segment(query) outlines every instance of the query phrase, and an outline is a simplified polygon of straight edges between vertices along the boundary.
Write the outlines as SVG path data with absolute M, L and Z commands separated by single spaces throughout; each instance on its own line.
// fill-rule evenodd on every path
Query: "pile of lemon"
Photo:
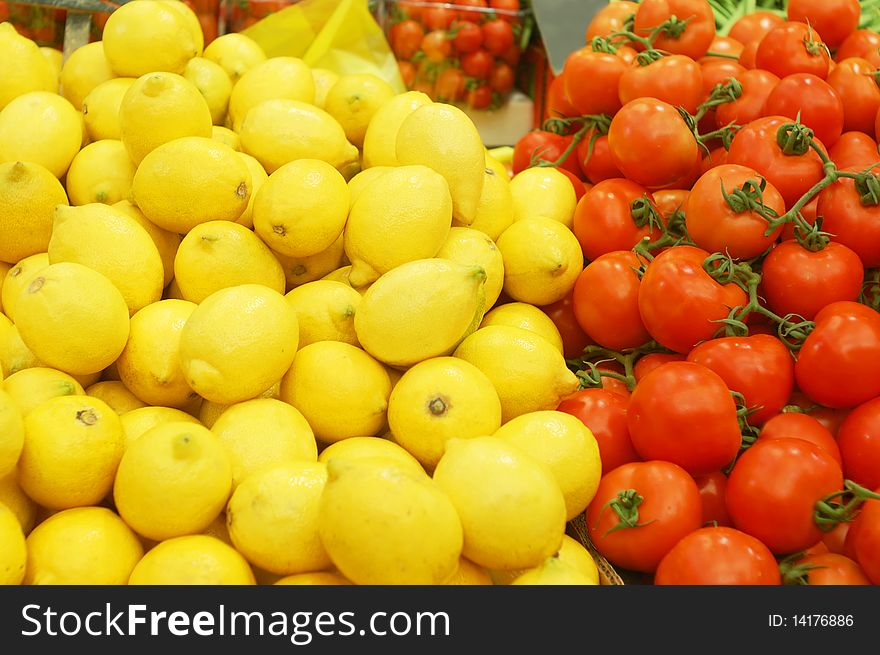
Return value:
M 582 253 L 570 229 L 575 195 L 561 173 L 543 168 L 510 179 L 504 167 L 488 155 L 473 124 L 463 112 L 414 91 L 397 96 L 386 82 L 370 75 L 339 76 L 290 57 L 267 58 L 255 41 L 233 33 L 207 45 L 194 14 L 177 0 L 134 0 L 109 18 L 102 41 L 81 47 L 64 62 L 0 23 L 0 303 L 0 583 L 58 584 L 426 584 L 555 583 L 598 584 L 597 568 L 586 549 L 564 534 L 566 521 L 583 511 L 595 492 L 601 469 L 596 439 L 579 420 L 554 410 L 561 398 L 577 390 L 578 380 L 565 366 L 559 332 L 540 307 L 568 294 L 582 268 Z

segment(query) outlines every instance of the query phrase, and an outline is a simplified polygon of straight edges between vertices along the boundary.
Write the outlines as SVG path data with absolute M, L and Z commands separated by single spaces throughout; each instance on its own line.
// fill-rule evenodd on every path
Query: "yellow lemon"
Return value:
M 406 449 L 428 469 L 434 469 L 442 456 L 449 439 L 476 437 L 494 433 L 501 426 L 501 404 L 492 382 L 476 367 L 460 359 L 449 357 L 437 357 L 419 363 L 405 372 L 391 394 L 389 402 L 388 422 L 395 441 Z
M 228 221 L 212 221 L 195 226 L 183 239 L 177 252 L 174 265 L 175 277 L 185 299 L 198 303 L 220 289 L 243 284 L 261 284 L 283 294 L 285 290 L 285 276 L 281 266 L 268 247 L 253 232 L 242 226 Z
M 0 314 L 0 366 L 3 370 L 5 375 L 11 375 L 17 372 L 32 367 L 45 366 L 22 340 L 17 326 L 12 323 L 4 314 Z
M 82 205 L 93 203 L 113 204 L 127 198 L 135 172 L 135 167 L 132 163 L 124 146 L 121 141 L 108 139 L 90 143 L 75 156 L 69 168 L 66 180 L 70 202 L 74 205 Z
M 46 251 L 52 231 L 53 212 L 56 205 L 67 204 L 68 200 L 63 186 L 51 172 L 39 164 L 20 162 L 0 163 L 0 261 L 15 263 L 29 256 Z
M 2 289 L 4 283 L 9 272 L 13 267 L 13 264 L 0 261 L 0 289 Z M 2 300 L 2 293 L 0 293 L 0 314 L 4 311 Z M 2 375 L 1 371 L 0 375 Z
M 200 406 L 196 415 L 202 424 L 211 429 L 222 414 L 234 404 L 223 404 L 204 400 Z M 269 398 L 278 399 L 280 392 L 280 379 L 265 391 L 256 398 Z
M 181 367 L 179 351 L 181 334 L 187 321 L 197 307 L 194 303 L 182 300 L 162 300 L 143 308 L 132 317 L 129 339 L 117 362 L 120 378 L 136 397 L 147 404 L 180 408 L 185 405 L 194 394 L 187 383 Z
M 273 250 L 290 257 L 304 257 L 314 255 L 327 249 L 339 238 L 346 223 L 349 207 L 349 194 L 347 185 L 341 174 L 331 164 L 315 159 L 302 159 L 285 164 L 274 171 L 263 185 L 254 203 L 253 216 L 254 229 L 263 241 Z
M 182 17 L 187 28 L 192 37 L 196 50 L 196 58 L 202 54 L 204 47 L 204 37 L 200 21 L 194 10 L 184 2 L 180 0 L 159 0 L 162 4 L 178 13 Z
M 388 459 L 417 475 L 425 473 L 423 467 L 412 455 L 399 445 L 390 440 L 378 437 L 350 437 L 332 444 L 323 449 L 318 458 L 318 462 L 328 463 L 332 459 L 340 458 L 345 459 Z
M 483 317 L 480 328 L 492 325 L 504 325 L 524 329 L 544 337 L 561 353 L 563 352 L 563 343 L 559 330 L 547 314 L 533 305 L 520 302 L 512 302 L 495 307 Z
M 192 314 L 183 329 L 180 344 L 181 364 L 188 383 L 194 391 L 206 399 L 214 402 L 228 404 L 253 398 L 269 388 L 285 374 L 293 361 L 298 345 L 298 324 L 294 310 L 281 294 L 265 286 L 249 284 L 223 289 L 206 298 Z
M 115 75 L 134 77 L 157 71 L 181 73 L 189 59 L 200 54 L 200 45 L 195 39 L 191 25 L 181 11 L 157 0 L 141 0 L 133 3 L 127 3 L 112 13 L 105 24 L 102 37 L 105 55 Z
M 447 238 L 451 226 L 452 204 L 448 186 L 442 176 L 423 166 L 404 166 L 385 173 L 366 186 L 361 192 L 351 209 L 345 232 L 345 251 L 353 266 L 350 279 L 353 286 L 363 286 L 376 280 L 381 275 L 405 263 L 435 256 Z
M 71 103 L 55 93 L 43 92 L 32 92 L 17 97 L 0 110 L 0 163 L 22 161 L 42 165 L 58 178 L 64 175 L 81 146 L 83 138 L 83 126 L 81 117 Z
M 237 152 L 241 151 L 240 137 L 234 132 L 232 130 L 225 127 L 214 125 L 212 129 L 212 139 L 230 147 Z
M 487 149 L 486 156 L 486 163 L 487 169 L 491 169 L 496 174 L 508 180 L 510 179 L 508 165 L 512 165 L 512 148 L 508 147 L 502 147 L 506 150 L 509 149 L 511 155 L 507 157 L 501 157 L 501 155 L 496 148 L 492 150 L 497 154 L 492 154 Z
M 184 78 L 192 82 L 205 99 L 210 111 L 214 126 L 222 125 L 226 115 L 229 101 L 233 86 L 230 78 L 226 71 L 218 64 L 204 57 L 197 57 L 192 59 L 187 63 L 183 73 Z
M 510 585 L 598 585 L 599 581 L 587 575 L 557 557 L 549 557 L 539 566 L 524 573 L 512 581 Z
M 531 218 L 545 218 L 552 219 L 571 229 L 577 201 L 574 189 L 569 179 L 557 169 L 550 167 L 530 167 L 514 176 L 510 182 L 510 188 L 513 199 L 513 213 L 515 221 Z
M 162 542 L 149 551 L 135 567 L 129 580 L 129 585 L 255 585 L 253 573 L 247 562 L 235 549 L 216 538 L 205 535 L 190 535 L 169 539 Z
M 0 504 L 3 504 L 12 511 L 25 535 L 29 534 L 36 522 L 38 507 L 36 503 L 26 495 L 17 482 L 17 475 L 14 471 L 0 478 Z
M 315 85 L 310 68 L 299 58 L 283 56 L 271 58 L 252 67 L 234 84 L 229 102 L 229 114 L 235 130 L 240 131 L 242 124 L 250 110 L 268 100 L 285 99 L 308 103 L 313 103 L 315 98 Z
M 367 352 L 388 365 L 399 367 L 407 367 L 432 357 L 450 354 L 463 339 L 475 329 L 483 315 L 485 271 L 479 267 L 467 266 L 443 259 L 424 259 L 401 265 L 380 277 L 366 292 L 355 316 L 355 328 L 359 341 Z
M 76 263 L 84 265 L 106 276 L 121 292 L 131 314 L 161 298 L 164 270 L 158 250 L 146 230 L 135 220 L 110 206 L 98 203 L 92 203 L 76 207 L 60 206 L 56 208 L 53 232 L 48 249 L 49 259 L 52 264 L 63 263 Z M 132 275 L 132 270 L 138 271 L 136 275 Z
M 349 277 L 351 269 L 351 265 L 346 265 L 335 269 L 323 277 L 322 279 L 341 282 L 350 286 Z
M 465 557 L 461 557 L 455 574 L 445 583 L 448 585 L 493 585 L 492 579 L 486 569 L 472 562 Z
M 353 206 L 363 190 L 371 183 L 380 176 L 393 169 L 388 166 L 375 166 L 375 167 L 364 169 L 351 178 L 348 183 L 351 205 Z
M 120 416 L 125 413 L 132 410 L 145 407 L 147 405 L 136 396 L 126 387 L 124 383 L 118 380 L 104 380 L 96 383 L 86 388 L 86 393 L 91 396 L 99 398 L 105 402 Z
M 134 82 L 136 78 L 114 78 L 103 82 L 94 87 L 82 101 L 82 110 L 87 134 L 92 141 L 107 139 L 120 140 L 122 134 L 119 113 L 125 95 Z
M 297 409 L 277 399 L 261 398 L 235 404 L 226 409 L 213 425 L 211 429 L 227 449 L 232 465 L 234 489 L 253 472 L 267 465 L 294 460 L 317 461 L 317 445 L 310 425 Z M 254 562 L 263 568 L 272 568 Z
M 15 470 L 23 447 L 25 432 L 23 420 L 23 409 L 18 403 L 15 398 L 5 391 L 0 390 L 0 478 Z M 6 388 L 5 380 L 2 387 Z
M 266 56 L 261 47 L 252 39 L 240 33 L 230 33 L 219 36 L 205 47 L 203 57 L 220 65 L 229 76 L 232 82 L 236 83 L 247 71 L 266 60 Z
M 325 101 L 328 93 L 333 86 L 340 78 L 339 74 L 331 70 L 323 68 L 312 68 L 311 70 L 315 86 L 315 96 L 313 104 L 320 108 L 325 109 Z
M 154 406 L 147 406 L 127 411 L 120 416 L 126 451 L 132 443 L 145 433 L 157 425 L 173 422 L 186 422 L 198 424 L 198 420 L 185 412 L 174 408 Z
M 583 268 L 583 252 L 577 239 L 568 227 L 555 220 L 541 217 L 518 220 L 503 232 L 496 243 L 504 259 L 504 291 L 511 299 L 535 305 L 547 305 L 563 299 L 572 289 Z
M 582 584 L 600 585 L 600 578 L 598 568 L 589 551 L 580 543 L 566 534 L 563 538 L 562 544 L 558 551 L 548 559 L 557 559 L 590 581 Z M 536 570 L 545 565 L 543 563 L 531 569 L 519 569 L 496 571 L 489 572 L 494 584 L 510 584 L 515 580 L 526 573 L 537 574 Z M 530 576 L 527 581 L 534 576 Z
M 93 373 L 102 370 L 115 361 L 124 348 L 129 332 L 129 313 L 124 297 L 109 279 L 100 273 L 78 263 L 57 263 L 49 266 L 33 279 L 26 290 L 18 297 L 16 326 L 19 330 L 23 341 L 34 354 L 48 366 L 59 369 L 72 375 Z
M 38 525 L 27 538 L 28 563 L 25 584 L 38 585 L 125 585 L 133 569 L 143 555 L 143 549 L 139 540 L 127 525 L 111 510 L 101 507 L 82 507 L 62 511 L 53 515 Z
M 364 73 L 344 75 L 336 82 L 326 95 L 323 108 L 335 118 L 343 128 L 347 139 L 359 149 L 363 147 L 365 135 L 369 124 L 379 108 L 396 95 L 390 84 L 375 75 Z
M 597 442 L 591 431 L 576 417 L 562 412 L 547 410 L 524 414 L 509 421 L 493 434 L 499 438 L 514 446 L 546 466 L 552 473 L 565 496 L 567 520 L 571 520 L 586 509 L 596 492 L 601 474 L 601 464 Z
M 540 410 L 555 409 L 563 398 L 577 390 L 579 385 L 578 378 L 567 368 L 562 355 L 550 342 L 536 334 L 523 329 L 501 325 L 492 325 L 477 330 L 460 344 L 453 355 L 473 364 L 489 377 L 498 392 L 502 407 L 502 424 L 522 414 Z
M 350 437 L 375 435 L 384 427 L 388 400 L 391 390 L 390 380 L 383 366 L 361 349 L 346 343 L 331 341 L 320 341 L 306 346 L 297 353 L 292 366 L 282 379 L 280 398 L 297 408 L 309 422 L 317 439 L 326 443 L 331 443 Z
M 212 522 L 223 508 L 228 498 L 232 483 L 231 465 L 225 449 L 216 436 L 203 426 L 187 422 L 170 422 L 157 425 L 132 442 L 122 457 L 113 488 L 116 505 L 121 516 L 137 533 L 150 539 L 159 540 L 200 532 Z
M 440 487 L 423 474 L 415 474 L 391 461 L 332 459 L 327 465 L 329 477 L 321 499 L 318 526 L 322 542 L 333 563 L 344 576 L 357 584 L 442 584 L 452 577 L 457 569 L 462 548 L 462 526 L 453 504 Z
M 49 368 L 41 367 L 35 367 L 18 371 L 2 382 L 2 388 L 15 402 L 21 411 L 22 415 L 26 415 L 45 401 L 58 396 L 68 396 L 85 395 L 84 389 L 77 380 L 64 372 Z
M 299 326 L 299 344 L 300 348 L 318 341 L 341 341 L 355 346 L 359 346 L 354 327 L 354 317 L 361 300 L 361 295 L 349 286 L 339 282 L 324 280 L 318 280 L 296 287 L 285 296 L 296 312 Z
M 0 72 L 0 111 L 15 98 L 30 92 L 36 91 L 57 92 L 57 85 L 52 66 L 41 53 L 36 43 L 20 35 L 10 23 L 0 23 L 0 58 L 5 64 Z
M 270 174 L 285 164 L 298 159 L 321 159 L 338 169 L 347 179 L 356 173 L 359 165 L 357 148 L 347 141 L 342 127 L 326 112 L 308 103 L 286 99 L 277 99 L 264 101 L 249 110 L 238 131 L 241 138 L 243 151 L 255 157 Z
M 6 315 L 14 322 L 16 317 L 15 311 L 18 298 L 29 285 L 32 279 L 38 275 L 40 271 L 49 266 L 49 258 L 48 253 L 43 252 L 24 258 L 11 268 L 3 281 L 2 292 L 2 304 Z
M 129 216 L 138 222 L 147 232 L 158 250 L 163 266 L 163 288 L 168 286 L 174 275 L 174 260 L 182 237 L 177 233 L 163 229 L 148 220 L 141 211 L 128 200 L 121 200 L 113 205 L 114 209 Z
M 16 516 L 10 508 L 0 501 L 0 585 L 18 585 L 22 583 L 25 576 L 27 557 L 27 548 L 25 540 L 25 536 Z
M 53 74 L 53 80 L 54 82 L 50 90 L 56 93 L 59 89 L 59 81 L 61 72 L 63 65 L 63 52 L 56 48 L 45 46 L 39 48 L 40 53 L 50 64 Z
M 208 527 L 203 530 L 201 534 L 207 536 L 213 537 L 232 547 L 233 545 L 229 533 L 226 521 L 226 516 L 225 512 L 221 512 Z
M 397 134 L 396 143 L 396 156 L 400 165 L 421 164 L 433 169 L 446 179 L 452 199 L 453 215 L 464 225 L 470 225 L 475 218 L 484 180 L 485 152 L 479 133 L 470 118 L 461 110 L 454 106 L 441 103 L 431 103 L 420 107 L 405 118 Z
M 150 221 L 167 230 L 185 233 L 197 225 L 213 220 L 233 221 L 240 217 L 247 206 L 250 194 L 250 174 L 246 165 L 231 148 L 214 140 L 201 137 L 185 137 L 163 144 L 147 155 L 138 167 L 132 184 L 131 195 L 133 201 Z
M 378 166 L 384 166 L 393 167 L 399 165 L 396 152 L 396 146 L 397 134 L 404 120 L 419 107 L 430 104 L 431 100 L 426 94 L 416 91 L 410 91 L 393 97 L 382 104 L 373 116 L 366 131 L 363 144 L 363 164 L 366 169 Z
M 437 253 L 435 257 L 447 259 L 469 266 L 479 266 L 486 272 L 485 293 L 485 308 L 492 307 L 500 295 L 504 280 L 504 267 L 501 252 L 496 246 L 493 240 L 483 233 L 475 229 L 463 227 L 451 227 L 446 240 Z
M 227 523 L 230 536 L 237 550 L 256 566 L 280 576 L 324 570 L 331 567 L 331 562 L 322 544 L 318 533 L 319 505 L 327 480 L 327 466 L 321 462 L 292 461 L 273 465 L 248 475 L 235 490 L 227 506 Z
M 82 108 L 83 102 L 90 92 L 100 84 L 115 77 L 104 53 L 103 43 L 99 41 L 81 46 L 72 52 L 64 63 L 60 76 L 61 94 L 70 101 L 78 111 Z
M 212 134 L 212 122 L 209 107 L 196 87 L 182 76 L 171 73 L 158 72 L 144 75 L 131 84 L 124 96 L 119 111 L 120 136 L 134 162 L 138 164 L 152 151 L 159 146 L 179 138 L 191 136 L 210 138 Z
M 114 476 L 122 454 L 123 444 L 121 424 L 118 415 L 100 399 L 87 396 L 62 396 L 49 399 L 31 411 L 25 418 L 25 439 L 18 467 L 19 483 L 24 491 L 39 504 L 52 509 L 62 509 L 96 504 L 103 499 L 112 487 Z
M 484 180 L 479 201 L 474 219 L 469 225 L 470 228 L 481 231 L 494 241 L 513 223 L 513 203 L 509 179 L 499 174 L 488 166 L 484 172 Z M 454 219 L 453 226 L 464 226 L 461 222 Z
M 251 175 L 251 193 L 248 202 L 248 206 L 236 222 L 243 225 L 249 229 L 253 229 L 253 208 L 256 196 L 264 183 L 268 180 L 268 176 L 260 163 L 253 157 L 243 152 L 238 152 L 239 156 L 245 163 Z M 238 137 L 238 150 L 240 150 L 241 144 Z
M 450 440 L 433 476 L 435 482 L 451 499 L 460 517 L 464 533 L 463 555 L 477 564 L 494 569 L 526 568 L 536 566 L 559 549 L 565 529 L 565 502 L 557 483 L 548 470 L 514 447 L 495 437 L 484 436 L 475 438 Z
M 343 576 L 335 572 L 311 572 L 282 577 L 273 584 L 277 585 L 351 585 L 352 583 Z
M 345 260 L 343 234 L 327 249 L 316 254 L 304 257 L 288 257 L 279 253 L 274 253 L 279 262 L 283 267 L 286 279 L 286 288 L 290 290 L 310 282 L 321 279 L 341 266 Z

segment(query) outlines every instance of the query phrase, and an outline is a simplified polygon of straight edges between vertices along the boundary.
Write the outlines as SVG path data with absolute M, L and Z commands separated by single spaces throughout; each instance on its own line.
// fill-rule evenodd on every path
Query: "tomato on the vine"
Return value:
M 626 463 L 641 461 L 634 449 L 629 434 L 626 417 L 629 400 L 628 396 L 604 389 L 581 389 L 565 399 L 558 405 L 557 410 L 575 416 L 588 427 L 595 437 L 599 447 L 603 475 Z
M 789 0 L 787 10 L 788 20 L 806 23 L 810 25 L 821 34 L 823 40 L 831 49 L 836 48 L 843 43 L 845 39 L 857 29 L 861 13 L 861 7 L 858 0 Z
M 853 409 L 840 426 L 837 441 L 843 461 L 843 467 L 846 477 L 860 485 L 871 489 L 880 487 L 880 397 L 868 401 Z
M 461 57 L 460 62 L 461 68 L 468 77 L 472 77 L 481 80 L 488 80 L 494 66 L 494 60 L 491 54 L 482 48 Z
M 613 114 L 619 110 L 622 105 L 619 95 L 620 79 L 629 67 L 624 60 L 613 54 L 593 51 L 589 48 L 583 48 L 572 53 L 567 57 L 562 73 L 563 82 L 567 99 L 580 115 Z
M 535 164 L 539 160 L 550 162 L 557 162 L 567 150 L 570 140 L 561 135 L 541 130 L 533 130 L 525 135 L 515 144 L 512 162 L 512 169 L 514 174 L 518 173 Z M 580 170 L 576 155 L 574 151 L 561 163 L 561 167 L 577 174 Z
M 827 82 L 836 92 L 842 101 L 845 131 L 860 131 L 873 136 L 877 112 L 880 107 L 880 90 L 872 75 L 874 68 L 864 59 L 853 57 L 841 61 L 828 75 Z M 832 146 L 825 140 L 826 145 Z
M 410 19 L 399 22 L 392 27 L 389 34 L 390 44 L 395 56 L 400 60 L 409 60 L 420 50 L 424 33 L 422 26 L 416 21 Z
M 654 580 L 654 585 L 781 585 L 781 575 L 773 554 L 766 546 L 753 536 L 729 527 L 705 527 L 693 532 L 685 537 L 668 552 L 657 568 Z
M 652 193 L 657 209 L 666 223 L 677 212 L 685 213 L 688 198 L 690 191 L 687 189 L 662 189 Z
M 637 65 L 625 70 L 619 81 L 619 101 L 624 104 L 636 99 L 646 97 L 655 98 L 674 105 L 683 107 L 687 112 L 694 114 L 703 98 L 703 84 L 701 68 L 693 59 L 680 55 L 669 55 L 643 66 Z
M 556 76 L 550 84 L 547 93 L 547 113 L 549 117 L 573 117 L 578 115 L 577 111 L 570 103 L 565 93 L 564 80 L 563 76 Z
M 801 439 L 811 442 L 830 455 L 839 465 L 843 465 L 840 450 L 833 434 L 815 418 L 807 414 L 798 412 L 787 412 L 778 414 L 765 423 L 760 432 L 758 440 L 790 438 Z
M 559 332 L 563 342 L 563 354 L 565 358 L 571 359 L 581 355 L 585 347 L 594 343 L 580 327 L 574 315 L 573 306 L 573 292 L 569 292 L 563 299 L 552 304 L 539 307 L 553 322 Z
M 701 498 L 702 514 L 702 525 L 713 524 L 717 526 L 731 526 L 730 520 L 726 506 L 726 495 L 727 477 L 721 470 L 695 477 Z
M 578 163 L 583 174 L 591 183 L 596 184 L 614 178 L 623 178 L 622 174 L 614 163 L 610 150 L 607 135 L 595 135 L 593 131 L 588 131 L 577 147 L 576 153 Z
M 831 147 L 840 136 L 844 127 L 844 104 L 837 92 L 828 82 L 814 75 L 806 73 L 796 73 L 783 77 L 771 92 L 765 103 L 764 114 L 770 116 L 784 116 L 793 120 L 799 117 L 801 123 L 812 129 L 816 137 L 826 146 Z M 879 99 L 880 90 L 874 84 Z
M 661 31 L 653 42 L 654 48 L 676 54 L 686 55 L 695 60 L 705 55 L 716 35 L 715 15 L 707 0 L 642 0 L 635 14 L 634 21 L 634 33 L 646 38 L 656 28 L 674 16 L 679 22 L 678 28 L 672 32 Z M 682 27 L 681 22 L 687 22 Z
M 880 34 L 872 30 L 866 29 L 860 29 L 851 33 L 847 37 L 836 51 L 835 55 L 836 61 L 842 61 L 848 58 L 855 57 L 865 58 L 870 52 L 876 52 L 880 45 Z
M 633 16 L 638 8 L 638 3 L 623 0 L 607 4 L 597 11 L 587 27 L 585 35 L 585 41 L 588 45 L 596 37 L 607 37 L 614 32 L 621 31 L 626 21 Z
M 585 519 L 590 538 L 597 550 L 613 564 L 634 571 L 653 572 L 667 552 L 684 537 L 700 527 L 701 511 L 699 491 L 692 477 L 679 466 L 665 461 L 630 462 L 614 469 L 602 477 L 595 496 L 586 511 Z
M 780 80 L 778 76 L 768 71 L 754 69 L 743 72 L 736 77 L 742 86 L 742 94 L 735 100 L 718 106 L 716 113 L 716 124 L 720 128 L 732 123 L 744 125 L 759 118 L 763 115 L 763 108 L 767 98 Z
M 804 23 L 788 21 L 773 28 L 762 38 L 755 53 L 755 67 L 772 72 L 781 78 L 794 73 L 810 73 L 824 79 L 829 71 L 830 54 L 827 47 L 816 30 Z
M 497 17 L 482 24 L 483 41 L 483 45 L 492 55 L 501 56 L 514 44 L 514 34 L 510 23 Z
M 809 554 L 785 566 L 785 584 L 834 585 L 870 585 L 871 583 L 857 562 L 843 555 L 834 553 L 822 553 L 818 554 Z
M 649 353 L 639 358 L 636 362 L 634 366 L 633 374 L 637 382 L 641 381 L 644 377 L 657 368 L 667 363 L 675 361 L 686 361 L 686 355 L 675 353 L 671 354 L 667 353 Z
M 758 41 L 772 29 L 784 22 L 783 18 L 774 13 L 766 11 L 755 11 L 757 12 L 748 13 L 739 18 L 728 31 L 728 35 L 732 38 L 744 44 L 748 44 L 755 41 Z
M 847 556 L 857 561 L 866 575 L 873 584 L 880 585 L 880 500 L 871 499 L 866 501 L 862 506 L 859 514 L 852 523 L 846 538 L 845 549 Z M 874 493 L 880 493 L 880 488 L 874 488 Z
M 878 145 L 874 138 L 862 132 L 844 132 L 833 147 L 829 149 L 828 155 L 839 169 L 850 169 L 863 170 L 880 162 L 880 154 L 878 154 Z
M 736 39 L 729 36 L 716 35 L 709 47 L 709 53 L 698 59 L 701 65 L 712 61 L 727 62 L 733 61 L 728 57 L 716 56 L 722 54 L 734 57 L 738 57 L 744 48 L 744 44 Z
M 831 235 L 831 239 L 848 247 L 858 255 L 865 268 L 880 267 L 880 204 L 872 204 L 871 194 L 865 194 L 852 178 L 843 177 L 822 190 L 818 197 L 817 213 L 823 217 L 822 229 Z M 859 172 L 851 168 L 848 172 Z

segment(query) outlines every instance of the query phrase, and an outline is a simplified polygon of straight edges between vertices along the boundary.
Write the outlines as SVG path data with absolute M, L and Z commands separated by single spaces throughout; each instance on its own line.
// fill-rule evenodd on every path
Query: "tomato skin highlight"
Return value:
M 598 10 L 587 27 L 585 34 L 585 43 L 589 44 L 594 37 L 606 37 L 613 32 L 622 30 L 625 22 L 629 16 L 633 16 L 638 8 L 638 3 L 622 0 L 604 6 Z
M 692 114 L 696 113 L 697 107 L 703 99 L 703 77 L 701 68 L 694 60 L 682 55 L 670 55 L 644 66 L 635 65 L 628 68 L 619 79 L 619 98 L 622 105 L 639 98 L 649 97 L 682 106 L 687 111 Z
M 640 36 L 648 36 L 651 30 L 674 16 L 683 21 L 689 21 L 683 32 L 677 38 L 662 34 L 654 40 L 654 47 L 675 54 L 686 55 L 695 60 L 705 55 L 716 35 L 714 12 L 709 4 L 703 0 L 642 0 L 635 14 L 633 31 Z
M 773 554 L 757 539 L 736 529 L 725 527 L 704 527 L 686 536 L 671 549 L 659 564 L 654 579 L 655 585 L 781 585 L 780 571 Z
M 567 57 L 562 74 L 566 98 L 575 109 L 578 115 L 605 114 L 615 114 L 622 106 L 618 91 L 621 79 L 628 67 L 625 61 L 615 54 L 594 51 L 590 48 L 583 48 L 572 53 Z
M 840 449 L 845 476 L 860 485 L 870 489 L 880 488 L 880 397 L 868 401 L 853 409 L 844 420 L 838 433 L 837 443 Z
M 810 73 L 824 79 L 828 76 L 830 57 L 818 32 L 803 23 L 789 21 L 784 22 L 770 30 L 761 40 L 755 54 L 755 67 L 770 71 L 781 78 L 794 73 Z
M 858 27 L 861 10 L 858 0 L 789 0 L 787 10 L 788 19 L 810 24 L 821 35 L 824 42 L 832 49 L 841 45 L 847 37 L 855 31 Z
M 815 135 L 825 146 L 830 147 L 838 140 L 844 129 L 845 108 L 840 96 L 833 86 L 817 76 L 807 73 L 795 73 L 782 78 L 767 98 L 764 107 L 764 114 L 784 116 L 794 121 L 799 115 L 802 123 L 813 130 Z M 874 85 L 880 105 L 880 90 Z M 838 78 L 845 73 L 837 73 Z
M 864 29 L 859 29 L 849 34 L 837 50 L 835 54 L 836 61 L 842 61 L 851 57 L 858 57 L 863 58 L 873 51 L 874 53 L 880 46 L 880 34 L 872 30 Z

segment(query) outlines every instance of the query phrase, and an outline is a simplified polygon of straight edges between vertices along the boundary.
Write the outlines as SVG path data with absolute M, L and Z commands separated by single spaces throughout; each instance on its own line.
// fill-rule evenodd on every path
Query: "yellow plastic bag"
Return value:
M 289 56 L 302 58 L 311 67 L 330 69 L 340 75 L 370 73 L 387 81 L 398 94 L 406 90 L 395 59 L 382 30 L 369 11 L 367 0 L 303 0 L 265 18 L 242 32 L 259 43 L 268 56 Z

